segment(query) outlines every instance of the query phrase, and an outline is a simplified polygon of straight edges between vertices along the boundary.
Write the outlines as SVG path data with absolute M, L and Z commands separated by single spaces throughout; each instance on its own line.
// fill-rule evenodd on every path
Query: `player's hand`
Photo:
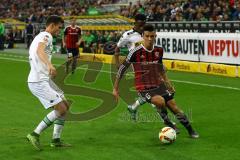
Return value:
M 57 74 L 57 72 L 55 68 L 51 63 L 48 67 L 49 73 L 49 74 L 53 79 Z
M 63 48 L 66 48 L 66 43 L 63 43 Z
M 169 89 L 169 90 L 171 93 L 175 93 L 176 92 L 174 86 L 171 86 Z
M 80 42 L 77 42 L 76 45 L 76 47 L 79 47 L 80 46 Z
M 166 81 L 164 82 L 167 88 L 170 93 L 175 93 L 175 89 L 171 82 L 170 81 Z
M 112 93 L 115 98 L 116 102 L 118 102 L 119 96 L 118 90 L 114 88 Z

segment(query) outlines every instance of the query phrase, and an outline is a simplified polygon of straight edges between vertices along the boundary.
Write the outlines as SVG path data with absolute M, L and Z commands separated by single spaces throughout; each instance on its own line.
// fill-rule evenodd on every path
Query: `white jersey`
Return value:
M 120 39 L 117 44 L 117 47 L 121 48 L 123 47 L 127 47 L 129 51 L 140 45 L 143 41 L 143 39 L 140 33 L 132 29 L 130 30 L 125 32 Z
M 45 32 L 41 32 L 36 36 L 31 44 L 29 51 L 29 60 L 31 68 L 28 78 L 28 82 L 39 82 L 47 80 L 49 80 L 49 73 L 47 65 L 41 61 L 39 57 L 38 58 L 37 50 L 39 43 L 42 42 L 46 44 L 45 52 L 47 55 L 49 59 L 49 61 L 51 61 L 53 45 L 52 44 L 52 36 L 50 33 L 43 31 Z

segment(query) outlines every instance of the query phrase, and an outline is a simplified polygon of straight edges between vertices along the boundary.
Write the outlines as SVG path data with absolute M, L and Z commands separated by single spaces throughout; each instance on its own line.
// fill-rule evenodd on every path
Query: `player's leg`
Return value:
M 72 49 L 68 48 L 67 51 L 67 56 L 66 69 L 65 68 L 66 73 L 69 73 L 69 67 L 72 63 L 73 56 Z
M 59 106 L 58 108 L 62 107 L 61 108 L 63 109 L 55 109 L 48 113 L 44 118 L 37 126 L 32 133 L 27 135 L 27 138 L 31 143 L 34 147 L 35 149 L 40 150 L 41 150 L 39 139 L 41 133 L 46 129 L 53 124 L 53 122 L 57 120 L 59 118 L 64 115 L 67 109 L 65 106 L 66 105 L 62 102 L 56 105 Z
M 179 133 L 179 131 L 174 123 L 169 119 L 166 106 L 164 97 L 163 97 L 159 95 L 155 95 L 153 98 L 152 96 L 151 103 L 155 105 L 158 113 L 164 121 L 164 124 L 172 128 L 177 132 L 175 133 Z
M 46 81 L 42 81 L 44 82 L 34 83 L 28 83 L 29 88 L 32 93 L 38 98 L 45 108 L 46 109 L 51 108 L 56 105 L 56 106 L 60 106 L 58 108 L 53 110 L 46 115 L 41 122 L 40 122 L 32 133 L 27 135 L 27 138 L 31 143 L 37 150 L 41 150 L 39 141 L 39 137 L 42 132 L 50 126 L 52 125 L 55 120 L 65 115 L 68 108 L 67 108 L 65 103 L 63 101 L 63 94 L 58 92 L 50 86 L 50 82 Z
M 161 107 L 160 112 L 158 112 L 161 117 L 163 120 L 165 125 L 172 128 L 176 131 L 177 134 L 181 133 L 180 132 L 175 123 L 172 121 L 171 120 L 168 115 L 167 106 L 162 108 Z
M 179 121 L 187 130 L 189 134 L 192 138 L 198 138 L 199 136 L 199 134 L 198 133 L 193 130 L 195 129 L 193 129 L 191 124 L 187 117 L 182 110 L 180 110 L 176 103 L 177 102 L 173 99 L 172 99 L 168 101 L 167 100 L 167 105 L 168 107 L 174 114 Z
M 150 100 L 151 102 L 151 103 L 155 105 L 158 113 L 160 113 L 162 108 L 166 107 L 165 106 L 165 101 L 163 97 L 159 95 L 156 95 L 152 96 Z
M 30 37 L 31 36 L 27 35 L 27 50 L 30 46 Z
M 52 141 L 50 145 L 52 147 L 69 147 L 72 145 L 65 143 L 64 144 L 61 140 L 61 134 L 64 127 L 65 122 L 65 118 L 68 110 L 69 108 L 69 106 L 66 100 L 64 100 L 61 104 L 54 106 L 54 109 L 57 110 L 57 111 L 62 113 L 61 116 L 60 116 L 54 121 L 54 125 Z
M 137 100 L 131 105 L 127 105 L 129 106 L 127 108 L 131 115 L 131 119 L 135 121 L 136 121 L 137 117 L 137 111 L 138 107 L 146 103 L 146 101 L 144 97 L 139 96 Z
M 72 50 L 73 57 L 72 68 L 72 74 L 73 74 L 77 66 L 77 62 L 79 54 L 79 50 L 80 49 L 76 48 Z
M 140 106 L 146 103 L 146 102 L 145 98 L 144 98 L 140 96 L 139 96 L 135 102 L 131 105 L 128 105 L 128 109 L 129 108 L 132 110 L 137 110 L 139 106 Z
M 131 115 L 131 119 L 135 121 L 137 120 L 137 110 L 139 107 L 140 106 L 146 103 L 146 99 L 140 96 L 139 96 L 137 100 L 131 105 L 128 105 L 128 108 L 127 108 Z M 176 126 L 170 119 L 168 115 L 168 111 L 167 111 L 166 107 L 160 109 L 160 112 L 158 112 L 161 117 L 163 120 L 165 125 L 171 127 L 175 129 L 178 134 L 179 132 L 179 131 Z M 157 107 L 154 104 L 150 104 L 155 108 Z
M 179 133 L 179 131 L 176 126 L 170 119 L 168 115 L 167 108 L 165 106 L 165 98 L 164 98 L 161 96 L 160 95 L 164 92 L 165 95 L 165 90 L 160 88 L 161 87 L 158 87 L 150 91 L 145 91 L 140 93 L 140 97 L 141 96 L 145 98 L 145 101 L 149 102 L 154 106 L 156 106 L 156 109 L 158 113 L 163 120 L 165 125 L 166 125 L 176 130 L 177 133 Z M 164 103 L 164 107 L 159 107 L 155 104 L 151 102 L 153 96 L 159 96 L 159 101 L 163 101 L 161 99 L 163 98 Z

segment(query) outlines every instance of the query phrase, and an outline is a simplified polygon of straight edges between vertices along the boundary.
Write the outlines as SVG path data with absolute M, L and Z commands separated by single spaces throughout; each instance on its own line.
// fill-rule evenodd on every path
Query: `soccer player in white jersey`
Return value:
M 65 120 L 65 116 L 69 108 L 69 105 L 64 97 L 63 92 L 59 92 L 53 85 L 56 86 L 51 79 L 52 77 L 56 76 L 57 73 L 55 68 L 51 62 L 53 44 L 52 46 L 52 35 L 57 35 L 62 27 L 64 22 L 61 17 L 57 16 L 49 16 L 46 22 L 46 27 L 45 31 L 41 32 L 36 36 L 31 44 L 29 51 L 29 58 L 31 69 L 28 78 L 28 86 L 33 95 L 38 98 L 40 102 L 41 102 L 45 109 L 52 109 L 44 118 L 38 125 L 33 132 L 27 135 L 27 138 L 32 145 L 33 145 L 36 150 L 41 150 L 39 139 L 40 134 L 47 128 L 54 123 L 54 128 L 52 141 L 49 146 L 56 147 L 63 147 L 70 146 L 69 144 L 65 144 L 60 140 L 60 136 L 64 125 Z
M 116 46 L 114 57 L 115 55 L 115 60 L 117 68 L 121 65 L 120 62 L 119 58 L 120 52 L 120 48 L 124 47 L 128 47 L 129 52 L 137 47 L 143 43 L 143 38 L 142 36 L 143 28 L 146 22 L 146 16 L 143 14 L 137 14 L 135 17 L 135 21 L 133 29 L 126 31 L 122 36 L 117 44 L 117 48 Z M 138 97 L 138 98 L 132 105 L 128 105 L 128 108 L 127 108 L 131 115 L 131 119 L 135 121 L 136 121 L 137 117 L 136 118 L 137 112 L 137 110 L 139 106 L 145 104 L 146 102 L 146 100 L 142 97 Z M 178 134 L 179 132 L 174 123 L 168 118 L 167 114 L 168 114 L 166 109 L 163 108 L 160 115 L 164 121 L 165 124 L 175 129 Z M 155 107 L 154 105 L 151 106 Z
M 120 53 L 120 48 L 127 47 L 129 51 L 140 45 L 143 42 L 142 33 L 143 26 L 145 25 L 146 17 L 145 15 L 141 14 L 137 14 L 135 17 L 135 23 L 133 29 L 127 31 L 123 33 L 122 37 L 120 39 L 117 44 L 117 48 L 116 46 L 115 51 L 114 57 L 115 55 L 115 61 L 118 69 L 121 64 L 120 63 L 119 57 Z
M 146 20 L 146 16 L 143 14 L 137 14 L 135 17 L 135 21 L 133 29 L 124 32 L 122 36 L 118 42 L 116 47 L 114 57 L 115 55 L 115 61 L 118 69 L 121 64 L 120 63 L 119 57 L 120 53 L 120 48 L 127 47 L 129 52 L 139 45 L 143 42 L 142 33 L 143 27 L 145 24 Z M 133 104 L 132 105 L 128 105 L 128 109 L 131 114 L 131 118 L 134 120 L 136 120 L 137 107 L 147 102 L 143 98 L 139 97 L 137 101 Z

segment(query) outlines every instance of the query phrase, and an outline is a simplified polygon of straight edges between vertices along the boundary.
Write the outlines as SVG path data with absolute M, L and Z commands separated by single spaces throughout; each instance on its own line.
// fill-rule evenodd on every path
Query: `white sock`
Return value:
M 131 106 L 133 110 L 136 110 L 140 105 L 140 104 L 139 100 L 136 100 Z
M 137 108 L 141 105 L 145 104 L 146 102 L 145 98 L 144 98 L 140 96 L 141 97 L 137 97 L 139 98 L 135 101 L 136 102 L 132 104 L 131 107 L 133 110 L 137 110 Z
M 64 126 L 65 119 L 63 118 L 59 118 L 55 120 L 54 123 L 53 138 L 54 139 L 60 138 L 61 136 L 62 131 Z
M 42 132 L 52 124 L 59 116 L 58 112 L 54 110 L 49 113 L 47 115 L 39 124 L 34 131 L 35 133 L 40 134 Z
M 151 103 L 151 105 L 153 108 L 157 108 L 155 107 L 157 106 Z

